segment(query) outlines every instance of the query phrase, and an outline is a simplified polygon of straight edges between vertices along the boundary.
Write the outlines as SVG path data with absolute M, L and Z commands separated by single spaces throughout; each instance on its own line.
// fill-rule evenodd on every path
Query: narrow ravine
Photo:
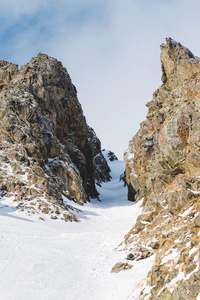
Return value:
M 39 220 L 38 216 L 30 217 L 4 206 L 4 201 L 2 201 L 0 224 L 0 276 L 1 300 L 33 300 L 37 299 L 48 300 L 58 299 L 81 300 L 106 300 L 128 299 L 133 289 L 142 279 L 144 269 L 141 264 L 128 271 L 123 271 L 119 273 L 110 273 L 111 269 L 116 262 L 125 260 L 125 253 L 116 249 L 132 226 L 141 210 L 140 203 L 135 204 L 127 200 L 127 189 L 119 178 L 124 170 L 124 162 L 120 161 L 109 162 L 112 172 L 112 180 L 98 187 L 101 201 L 94 200 L 81 207 L 75 206 L 82 211 L 76 214 L 80 222 L 66 223 L 60 220 L 53 220 L 47 219 L 43 221 Z

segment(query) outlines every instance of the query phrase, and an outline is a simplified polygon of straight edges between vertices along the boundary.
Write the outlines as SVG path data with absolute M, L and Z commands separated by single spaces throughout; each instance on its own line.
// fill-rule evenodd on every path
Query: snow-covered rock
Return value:
M 17 212 L 13 206 L 13 198 L 1 198 L 0 207 L 0 226 L 1 230 L 0 239 L 0 266 L 1 278 L 0 282 L 1 300 L 33 300 L 37 299 L 48 300 L 61 300 L 65 299 L 76 300 L 125 300 L 131 295 L 133 290 L 144 281 L 154 261 L 153 255 L 145 260 L 135 261 L 128 261 L 132 268 L 127 271 L 122 271 L 116 274 L 111 272 L 112 267 L 118 260 L 122 265 L 128 252 L 123 250 L 124 244 L 120 244 L 125 234 L 142 211 L 141 202 L 134 203 L 127 200 L 127 189 L 119 178 L 125 167 L 124 162 L 115 160 L 111 162 L 106 154 L 110 151 L 103 151 L 104 155 L 110 167 L 112 179 L 108 182 L 104 183 L 97 187 L 99 194 L 100 201 L 93 199 L 80 208 L 77 202 L 73 204 L 73 210 L 80 222 L 65 223 L 60 220 L 51 220 L 46 214 L 39 214 L 45 221 L 39 220 L 37 215 L 27 216 L 26 212 Z M 63 196 L 63 201 L 71 207 L 72 203 L 67 197 Z
M 184 299 L 191 300 L 195 299 L 200 291 L 200 230 L 199 223 L 200 199 L 199 195 L 200 187 L 200 134 L 200 113 L 199 109 L 200 103 L 200 59 L 196 57 L 185 47 L 168 37 L 166 43 L 161 45 L 162 80 L 163 84 L 153 93 L 153 100 L 146 104 L 149 109 L 147 118 L 140 126 L 140 130 L 133 138 L 129 144 L 129 148 L 125 155 L 127 183 L 128 183 L 130 200 L 138 200 L 143 198 L 143 213 L 138 218 L 136 224 L 125 237 L 126 246 L 135 259 L 144 259 L 152 255 L 156 255 L 155 263 L 139 293 L 136 299 Z
M 32 58 L 30 62 L 19 70 L 17 66 L 4 61 L 0 61 L 0 130 L 0 190 L 3 197 L 12 197 L 20 209 L 25 210 L 30 214 L 40 211 L 54 219 L 59 218 L 66 220 L 78 220 L 75 216 L 63 202 L 63 196 L 82 205 L 91 198 L 98 198 L 98 193 L 95 186 L 95 181 L 102 182 L 109 180 L 109 168 L 101 152 L 101 146 L 95 134 L 95 138 L 91 138 L 92 129 L 89 129 L 80 104 L 77 97 L 77 93 L 68 73 L 61 63 L 54 58 L 41 53 L 36 57 Z M 100 157 L 100 165 L 97 164 L 97 157 Z M 104 164 L 104 168 L 100 167 Z

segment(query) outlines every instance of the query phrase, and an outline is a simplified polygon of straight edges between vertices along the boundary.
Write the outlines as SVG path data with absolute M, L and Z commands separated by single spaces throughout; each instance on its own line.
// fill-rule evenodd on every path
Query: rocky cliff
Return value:
M 162 85 L 153 93 L 153 100 L 147 103 L 148 113 L 146 120 L 140 125 L 140 129 L 130 142 L 128 150 L 125 155 L 127 183 L 129 187 L 129 200 L 138 200 L 143 199 L 143 214 L 139 216 L 137 222 L 127 235 L 125 241 L 128 261 L 145 259 L 155 253 L 156 257 L 154 265 L 149 274 L 145 284 L 141 288 L 139 299 L 195 299 L 200 291 L 200 166 L 200 59 L 192 54 L 188 49 L 170 38 L 166 38 L 166 44 L 161 44 Z
M 30 213 L 40 211 L 54 219 L 59 218 L 66 220 L 77 220 L 74 214 L 68 209 L 72 206 L 66 205 L 66 200 L 72 200 L 80 204 L 99 196 L 95 187 L 95 182 L 99 184 L 110 179 L 110 170 L 101 152 L 101 144 L 94 131 L 87 124 L 80 104 L 77 98 L 77 92 L 67 71 L 59 61 L 44 54 L 40 54 L 32 59 L 28 64 L 23 66 L 18 71 L 18 66 L 4 61 L 0 61 L 0 184 L 0 196 L 6 198 L 11 197 L 18 207 Z

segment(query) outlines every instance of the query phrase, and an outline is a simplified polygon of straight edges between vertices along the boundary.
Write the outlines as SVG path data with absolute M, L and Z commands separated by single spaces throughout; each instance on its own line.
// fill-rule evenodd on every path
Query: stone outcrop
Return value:
M 92 143 L 91 142 L 92 148 L 92 153 L 94 168 L 94 173 L 96 181 L 97 184 L 100 185 L 104 182 L 110 181 L 111 178 L 110 173 L 111 170 L 110 169 L 105 158 L 104 157 L 101 150 L 101 143 L 96 134 L 92 128 L 88 126 L 89 138 L 89 139 Z
M 154 266 L 148 276 L 145 287 L 141 290 L 140 299 L 195 299 L 200 291 L 200 229 L 199 225 L 200 213 L 200 92 L 200 59 L 192 54 L 190 50 L 168 37 L 166 43 L 161 45 L 162 86 L 153 93 L 153 100 L 147 103 L 148 111 L 147 119 L 140 126 L 140 130 L 129 143 L 129 148 L 125 155 L 127 184 L 129 188 L 129 200 L 138 201 L 143 198 L 143 213 L 138 219 L 135 225 L 125 238 L 127 254 L 133 259 L 144 259 L 155 253 L 156 257 Z
M 87 124 L 80 104 L 77 98 L 77 92 L 67 71 L 59 61 L 42 53 L 32 59 L 18 71 L 18 66 L 4 61 L 0 61 L 0 184 L 0 197 L 12 197 L 20 208 L 30 213 L 38 211 L 48 214 L 53 218 L 61 218 L 67 220 L 77 219 L 69 210 L 68 199 L 82 204 L 92 198 L 98 198 L 98 193 L 95 186 L 95 182 L 99 184 L 110 179 L 109 168 L 101 152 L 101 144 L 95 133 Z

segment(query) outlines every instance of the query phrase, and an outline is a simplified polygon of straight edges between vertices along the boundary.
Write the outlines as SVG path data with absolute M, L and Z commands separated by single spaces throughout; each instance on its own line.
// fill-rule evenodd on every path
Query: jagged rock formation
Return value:
M 96 184 L 101 185 L 102 182 L 105 182 L 110 181 L 111 177 L 110 175 L 110 171 L 111 171 L 108 165 L 106 160 L 103 155 L 101 149 L 101 143 L 97 136 L 92 128 L 88 126 L 89 138 L 89 139 L 92 143 L 91 142 L 92 147 L 93 157 L 93 162 L 95 167 L 94 174 L 96 180 Z
M 70 199 L 80 204 L 82 204 L 91 198 L 99 197 L 94 182 L 100 184 L 110 178 L 108 165 L 101 152 L 101 145 L 93 130 L 87 124 L 80 103 L 78 102 L 76 88 L 72 83 L 69 74 L 60 61 L 41 53 L 18 71 L 18 66 L 4 61 L 0 61 L 0 184 L 0 196 L 12 197 L 21 208 L 33 213 L 39 210 L 53 218 L 62 218 L 66 220 L 77 219 L 69 210 L 63 199 Z
M 185 47 L 168 37 L 166 43 L 161 45 L 162 79 L 163 85 L 153 93 L 153 100 L 147 103 L 148 111 L 147 119 L 141 125 L 139 131 L 130 142 L 128 150 L 125 155 L 127 183 L 129 187 L 129 199 L 138 201 L 143 198 L 143 213 L 138 219 L 136 224 L 126 236 L 126 248 L 130 253 L 126 260 L 144 259 L 156 253 L 155 263 L 146 281 L 146 288 L 141 289 L 140 299 L 185 299 L 189 300 L 195 299 L 200 291 L 200 169 L 200 59 L 196 57 Z
M 117 156 L 111 151 L 109 151 L 107 155 L 110 161 L 113 161 L 118 160 Z

